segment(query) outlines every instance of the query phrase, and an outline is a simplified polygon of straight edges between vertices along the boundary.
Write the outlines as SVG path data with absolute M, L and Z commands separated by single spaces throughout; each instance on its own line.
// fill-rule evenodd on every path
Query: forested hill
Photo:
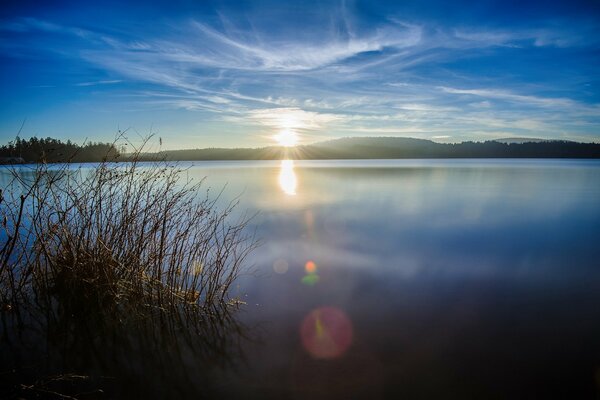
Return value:
M 339 139 L 291 148 L 284 148 L 275 146 L 255 149 L 249 148 L 232 149 L 216 148 L 169 151 L 143 155 L 147 159 L 164 158 L 170 160 L 264 160 L 285 158 L 302 159 L 387 159 L 410 158 L 600 158 L 600 144 L 592 143 L 581 143 L 569 141 L 544 141 L 517 143 L 504 143 L 495 141 L 477 142 L 465 142 L 457 144 L 443 144 L 421 139 L 389 137 L 367 138 L 356 137 Z
M 0 162 L 47 162 L 51 163 L 58 162 L 99 162 L 103 160 L 115 160 L 119 155 L 119 151 L 113 144 L 89 142 L 83 145 L 79 145 L 71 142 L 70 140 L 66 142 L 51 138 L 41 138 L 33 137 L 27 140 L 18 138 L 14 141 L 0 147 Z
M 544 141 L 517 143 L 504 143 L 496 141 L 476 142 L 464 142 L 456 144 L 448 144 L 438 143 L 428 140 L 408 138 L 382 137 L 378 138 L 344 138 L 315 144 L 305 148 L 306 158 L 448 158 L 600 158 L 600 144 L 565 141 Z

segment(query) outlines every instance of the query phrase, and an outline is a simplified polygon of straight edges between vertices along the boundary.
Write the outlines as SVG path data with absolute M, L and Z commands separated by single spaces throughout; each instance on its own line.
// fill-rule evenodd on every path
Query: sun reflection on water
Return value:
M 287 195 L 296 195 L 297 182 L 297 178 L 294 169 L 294 160 L 282 160 L 280 165 L 279 182 L 282 191 Z

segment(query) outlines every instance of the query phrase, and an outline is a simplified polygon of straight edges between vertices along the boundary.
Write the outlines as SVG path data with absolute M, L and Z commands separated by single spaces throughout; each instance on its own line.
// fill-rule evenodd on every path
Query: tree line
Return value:
M 120 156 L 120 152 L 114 144 L 98 142 L 90 142 L 80 145 L 69 140 L 65 142 L 50 137 L 44 138 L 33 137 L 27 140 L 18 137 L 13 141 L 0 147 L 0 159 L 15 160 L 22 159 L 23 162 L 46 162 L 50 163 L 71 162 L 99 162 L 107 160 L 114 160 Z
M 209 148 L 163 151 L 156 153 L 136 153 L 136 160 L 141 161 L 160 160 L 183 161 L 218 160 L 276 160 L 285 158 L 300 159 L 390 159 L 413 158 L 600 158 L 600 143 L 583 143 L 568 141 L 536 141 L 520 143 L 505 143 L 501 141 L 469 142 L 445 144 L 422 139 L 395 137 L 353 137 L 288 148 L 274 146 L 259 148 Z M 96 162 L 117 160 L 126 161 L 131 160 L 131 155 L 121 153 L 115 144 L 95 142 L 79 145 L 68 140 L 64 142 L 51 138 L 40 139 L 34 137 L 28 140 L 18 139 L 0 147 L 0 162 Z
M 493 140 L 482 142 L 467 141 L 460 143 L 439 143 L 422 139 L 390 137 L 357 138 L 344 138 L 305 146 L 302 152 L 305 158 L 312 159 L 329 159 L 334 158 L 351 159 L 388 158 L 392 159 L 405 158 L 600 158 L 600 143 L 585 143 L 555 140 L 535 141 L 520 143 L 505 143 Z
M 240 148 L 234 149 L 216 148 L 194 149 L 165 151 L 158 153 L 149 153 L 140 155 L 143 160 L 162 159 L 177 161 L 218 160 L 277 160 L 287 158 L 300 160 L 335 159 L 392 159 L 415 158 L 600 158 L 600 143 L 583 143 L 568 141 L 542 141 L 518 143 L 505 143 L 497 141 L 450 143 L 439 143 L 422 139 L 394 137 L 353 137 L 288 148 L 274 146 L 259 148 Z

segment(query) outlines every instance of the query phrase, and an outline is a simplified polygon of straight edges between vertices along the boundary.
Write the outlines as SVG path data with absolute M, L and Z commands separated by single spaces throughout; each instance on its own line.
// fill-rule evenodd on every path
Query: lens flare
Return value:
M 315 274 L 308 274 L 303 277 L 302 276 L 301 282 L 306 285 L 308 286 L 312 286 L 316 285 L 319 281 L 319 276 Z
M 279 274 L 285 274 L 288 270 L 289 266 L 287 261 L 283 259 L 276 259 L 273 264 L 273 271 Z
M 306 285 L 310 286 L 314 286 L 318 283 L 320 278 L 319 277 L 316 272 L 317 272 L 317 266 L 315 262 L 310 260 L 305 263 L 305 267 L 306 275 L 302 278 L 301 282 Z
M 303 346 L 312 357 L 320 359 L 331 359 L 336 358 L 344 354 L 352 343 L 353 335 L 352 325 L 349 319 L 342 310 L 332 307 L 321 307 L 310 312 L 303 321 L 301 327 L 301 338 Z

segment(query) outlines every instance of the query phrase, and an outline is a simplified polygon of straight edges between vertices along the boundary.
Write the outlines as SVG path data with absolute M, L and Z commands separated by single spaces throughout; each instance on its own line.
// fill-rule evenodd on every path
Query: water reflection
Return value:
M 261 305 L 246 316 L 250 322 L 265 322 L 269 342 L 251 353 L 252 375 L 243 382 L 265 382 L 260 393 L 277 397 L 291 380 L 294 398 L 359 398 L 343 390 L 353 384 L 373 399 L 383 387 L 387 398 L 411 398 L 423 393 L 423 397 L 482 398 L 542 397 L 559 389 L 584 399 L 595 387 L 594 374 L 599 362 L 600 315 L 598 311 L 600 274 L 596 266 L 600 254 L 597 242 L 600 232 L 600 164 L 565 161 L 436 161 L 312 162 L 294 161 L 294 173 L 302 185 L 293 201 L 281 201 L 282 186 L 278 184 L 279 162 L 267 181 L 265 170 L 246 171 L 242 181 L 255 181 L 253 196 L 245 199 L 263 213 L 258 229 L 265 245 L 253 256 L 257 265 L 270 268 L 277 259 L 286 259 L 287 273 L 275 275 L 271 281 L 247 285 L 249 303 Z
M 294 169 L 294 160 L 282 160 L 280 166 L 279 181 L 279 185 L 282 191 L 287 195 L 296 195 L 297 182 L 297 178 Z
M 243 206 L 261 212 L 255 227 L 264 244 L 251 258 L 258 274 L 241 277 L 239 293 L 249 303 L 241 317 L 246 325 L 260 327 L 264 342 L 243 347 L 247 367 L 220 387 L 219 398 L 384 398 L 539 398 L 553 398 L 558 393 L 569 393 L 569 398 L 593 398 L 597 393 L 600 362 L 600 271 L 596 266 L 600 255 L 600 163 L 594 161 L 546 160 L 526 161 L 504 160 L 288 161 L 213 163 L 191 168 L 189 173 L 199 179 L 206 176 L 211 187 L 227 187 L 230 198 L 244 191 Z
M 139 398 L 217 398 L 222 372 L 231 370 L 244 359 L 243 349 L 251 340 L 248 329 L 237 321 L 235 314 L 226 309 L 200 315 L 184 312 L 169 315 L 161 311 L 143 316 L 133 315 L 126 309 L 107 313 L 87 312 L 80 315 L 68 304 L 57 304 L 55 309 L 39 308 L 37 304 L 28 304 L 20 310 L 20 315 L 3 313 L 0 325 L 0 398 L 78 398 L 83 393 L 96 398 Z

